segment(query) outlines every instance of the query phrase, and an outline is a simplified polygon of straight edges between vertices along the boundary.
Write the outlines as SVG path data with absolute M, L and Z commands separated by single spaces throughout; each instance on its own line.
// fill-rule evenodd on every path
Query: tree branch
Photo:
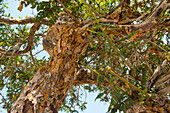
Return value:
M 149 14 L 148 18 L 157 18 L 165 9 L 166 11 L 166 9 L 170 3 L 169 4 L 168 0 L 163 0 L 165 1 L 161 1 L 161 3 Z
M 148 80 L 148 90 L 150 91 L 153 86 L 155 85 L 157 87 L 161 87 L 170 80 L 170 71 L 169 71 L 166 73 L 163 72 L 167 69 L 165 67 L 167 60 L 165 60 L 162 64 L 162 65 L 157 67 L 152 76 L 150 80 Z
M 91 8 L 91 9 L 97 16 L 102 17 L 102 15 L 100 14 L 95 10 L 90 6 L 92 5 L 87 4 L 86 0 L 83 0 L 83 2 Z
M 0 16 L 0 23 L 5 23 L 10 25 L 17 24 L 22 24 L 35 23 L 39 23 L 49 26 L 49 21 L 46 19 L 44 19 L 40 22 L 34 22 L 35 17 L 29 17 L 22 19 L 17 19 L 19 20 L 11 18 L 2 16 Z
M 109 16 L 110 15 L 117 9 L 122 5 L 123 5 L 123 2 L 121 2 L 121 3 L 109 12 L 105 17 Z
M 162 95 L 166 95 L 166 94 L 170 93 L 170 85 L 168 85 L 168 86 L 158 91 L 158 94 Z
M 31 26 L 30 31 L 26 39 L 28 40 L 28 42 L 27 47 L 23 50 L 18 50 L 20 49 L 17 50 L 16 48 L 18 47 L 12 47 L 15 49 L 12 50 L 7 50 L 9 51 L 4 50 L 1 48 L 0 47 L 0 52 L 3 53 L 2 57 L 0 58 L 4 57 L 14 55 L 14 56 L 26 53 L 32 49 L 33 45 L 33 39 L 35 32 L 39 29 L 41 24 L 39 23 L 35 23 Z M 16 46 L 19 44 L 17 43 L 15 46 Z
M 30 29 L 30 31 L 28 37 L 27 36 L 28 43 L 27 47 L 23 50 L 21 50 L 17 53 L 21 54 L 26 53 L 32 49 L 33 43 L 33 38 L 36 31 L 39 30 L 41 24 L 39 23 L 35 23 L 35 25 L 34 23 Z
M 70 12 L 60 0 L 57 0 L 61 5 L 68 14 L 70 14 Z
M 93 72 L 92 70 L 85 68 L 80 68 L 79 71 L 77 71 L 75 79 L 75 84 L 73 85 L 79 85 L 88 84 L 93 85 L 93 84 L 97 85 L 98 81 L 97 82 L 98 74 Z M 101 85 L 105 86 L 109 86 L 111 84 L 105 80 L 103 80 Z

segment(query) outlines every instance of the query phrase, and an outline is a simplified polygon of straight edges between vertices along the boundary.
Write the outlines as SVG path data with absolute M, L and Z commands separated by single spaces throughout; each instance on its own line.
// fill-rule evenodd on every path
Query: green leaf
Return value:
M 136 31 L 123 38 L 118 40 L 115 40 L 115 43 L 122 41 L 124 41 L 131 38 L 134 34 L 138 32 L 139 30 Z
M 144 89 L 147 81 L 146 78 L 146 68 L 143 68 L 142 71 L 142 86 Z
M 0 47 L 3 43 L 4 42 L 0 42 Z
M 102 97 L 105 93 L 99 93 L 95 99 L 96 102 L 97 99 L 101 99 Z
M 99 76 L 98 75 L 97 83 L 98 81 L 97 86 L 98 87 L 100 87 L 104 78 L 105 77 Z
M 8 6 L 4 4 L 1 4 L 3 7 L 8 8 Z

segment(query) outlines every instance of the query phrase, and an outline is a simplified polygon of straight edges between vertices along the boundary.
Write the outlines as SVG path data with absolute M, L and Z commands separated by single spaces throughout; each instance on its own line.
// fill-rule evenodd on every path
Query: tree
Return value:
M 24 113 L 52 113 L 56 113 L 60 110 L 68 110 L 71 112 L 76 112 L 75 105 L 80 107 L 81 111 L 85 109 L 85 103 L 80 100 L 81 96 L 80 87 L 91 92 L 97 90 L 101 93 L 95 98 L 111 103 L 107 111 L 113 113 L 118 110 L 130 113 L 137 112 L 170 112 L 170 102 L 169 97 L 170 87 L 170 58 L 169 17 L 169 12 L 168 8 L 169 0 L 156 1 L 152 0 L 142 1 L 134 1 L 126 0 L 122 1 L 116 0 L 109 0 L 105 1 L 95 0 L 74 0 L 70 1 L 66 0 L 52 0 L 48 2 L 41 1 L 41 2 L 29 0 L 21 0 L 18 10 L 22 11 L 24 5 L 26 8 L 29 4 L 33 8 L 37 8 L 38 14 L 34 17 L 29 17 L 18 20 L 9 17 L 0 16 L 1 28 L 0 56 L 1 68 L 1 89 L 7 86 L 7 99 L 3 98 L 4 107 L 9 109 L 8 113 L 15 113 L 19 112 Z M 43 48 L 49 53 L 50 57 L 48 62 L 44 59 L 37 59 L 32 52 L 43 37 Z M 11 29 L 11 24 L 18 24 L 17 30 Z M 51 27 L 47 31 L 43 31 L 44 25 Z M 29 23 L 34 24 L 28 29 L 25 25 Z M 15 94 L 18 98 L 13 98 Z M 6 6 L 1 2 L 4 7 Z M 3 6 L 2 9 L 3 14 Z

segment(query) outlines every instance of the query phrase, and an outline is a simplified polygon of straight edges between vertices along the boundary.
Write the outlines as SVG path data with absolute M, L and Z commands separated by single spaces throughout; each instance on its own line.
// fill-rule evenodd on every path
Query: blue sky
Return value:
M 97 93 L 89 93 L 91 94 L 87 94 L 87 100 L 86 98 L 87 104 L 87 109 L 83 112 L 79 112 L 82 113 L 106 113 L 109 105 L 108 103 L 103 103 L 97 100 L 98 101 L 94 101 L 94 100 L 97 95 Z M 10 3 L 5 5 L 9 6 L 7 7 L 9 8 L 4 10 L 6 10 L 5 14 L 6 14 L 10 13 L 11 15 L 10 16 L 15 18 L 18 19 L 20 18 L 18 17 L 22 17 L 23 18 L 27 16 L 33 16 L 33 14 L 36 14 L 36 10 L 33 10 L 28 7 L 27 8 L 23 8 L 22 12 L 19 12 L 17 9 L 18 5 L 19 7 L 19 2 L 14 0 L 5 0 L 6 3 Z M 45 51 L 38 56 L 42 56 L 40 57 L 44 56 L 48 56 L 48 55 Z M 0 112 L 2 113 L 6 113 L 6 111 L 2 109 L 0 109 Z M 42 48 L 42 46 L 41 46 L 37 49 L 41 50 Z M 2 93 L 5 94 L 5 90 L 4 89 Z M 61 113 L 65 113 L 63 112 L 58 112 Z

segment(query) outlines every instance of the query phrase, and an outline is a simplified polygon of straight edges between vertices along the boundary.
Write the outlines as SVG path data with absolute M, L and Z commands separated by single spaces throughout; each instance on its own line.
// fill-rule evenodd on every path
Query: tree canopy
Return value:
M 170 20 L 169 0 L 107 0 L 51 0 L 47 1 L 37 0 L 21 0 L 18 9 L 20 11 L 29 6 L 33 9 L 37 10 L 37 14 L 33 17 L 28 17 L 20 19 L 15 19 L 9 15 L 4 15 L 6 4 L 1 0 L 0 3 L 0 65 L 0 90 L 6 89 L 7 96 L 1 94 L 3 108 L 9 110 L 9 112 L 14 112 L 18 110 L 17 106 L 19 102 L 23 101 L 21 109 L 22 112 L 30 110 L 41 108 L 44 113 L 47 109 L 40 107 L 37 103 L 49 106 L 50 111 L 57 112 L 59 110 L 71 112 L 78 112 L 75 107 L 83 111 L 86 109 L 86 103 L 83 98 L 86 92 L 100 92 L 96 98 L 102 101 L 110 103 L 108 112 L 115 113 L 117 110 L 131 113 L 137 111 L 166 112 L 170 112 L 170 102 L 169 98 L 170 88 L 170 36 L 169 32 Z M 37 58 L 37 55 L 44 50 L 50 55 L 49 59 L 42 58 L 42 59 Z M 43 50 L 35 52 L 40 44 L 43 45 Z M 42 96 L 42 101 L 37 99 Z M 49 86 L 52 89 L 44 89 Z M 53 91 L 53 88 L 60 91 Z M 30 22 L 33 26 L 29 27 Z M 48 99 L 51 95 L 52 100 Z M 33 109 L 32 104 L 35 105 Z M 16 25 L 14 28 L 12 25 Z M 34 95 L 33 97 L 29 95 Z

